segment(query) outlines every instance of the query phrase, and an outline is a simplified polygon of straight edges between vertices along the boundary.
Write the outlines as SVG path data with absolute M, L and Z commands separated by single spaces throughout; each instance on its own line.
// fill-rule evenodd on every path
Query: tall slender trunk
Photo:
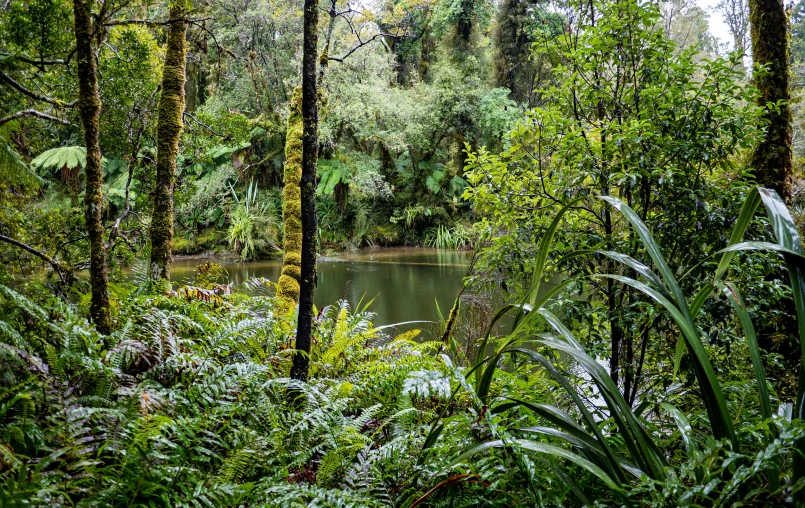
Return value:
M 765 109 L 764 115 L 768 122 L 765 135 L 754 151 L 751 162 L 758 184 L 775 190 L 786 202 L 790 202 L 792 173 L 792 124 L 791 111 L 788 105 L 790 98 L 789 80 L 790 76 L 788 38 L 788 21 L 782 0 L 749 0 L 749 15 L 753 62 L 766 67 L 766 72 L 754 72 L 754 83 L 759 91 L 758 104 Z M 759 333 L 760 346 L 765 350 L 781 353 L 787 369 L 797 368 L 794 364 L 799 360 L 800 379 L 803 374 L 802 360 L 805 354 L 797 349 L 794 342 L 773 344 L 770 331 L 761 326 Z M 794 453 L 793 468 L 795 478 L 805 477 L 805 437 L 797 442 L 798 453 Z M 794 408 L 795 419 L 802 414 L 805 386 L 797 386 Z M 789 320 L 786 324 L 784 333 L 790 337 L 796 337 L 797 324 L 795 320 Z M 795 313 L 794 300 L 787 298 L 781 302 L 783 310 L 790 315 Z M 797 506 L 805 505 L 805 493 L 801 490 L 793 495 Z M 782 281 L 785 277 L 780 269 L 768 275 L 767 279 Z M 778 105 L 767 109 L 767 104 Z
M 101 104 L 97 81 L 97 68 L 92 46 L 92 32 L 91 1 L 86 3 L 82 0 L 73 0 L 76 47 L 77 74 L 79 89 L 78 105 L 83 129 L 86 148 L 85 181 L 85 223 L 90 245 L 90 275 L 91 293 L 90 316 L 100 334 L 108 334 L 111 330 L 108 289 L 108 279 L 104 241 L 104 232 L 101 218 L 102 210 L 102 191 L 103 176 L 99 138 L 99 123 Z
M 325 73 L 328 66 L 331 41 L 337 15 L 336 4 L 336 0 L 331 0 L 328 12 L 329 20 L 324 43 L 324 47 L 319 58 L 319 65 L 318 86 L 322 85 Z
M 318 101 L 316 71 L 317 49 L 318 2 L 314 0 L 305 0 L 304 15 L 304 33 L 302 79 L 302 109 L 303 131 L 301 190 L 302 232 L 302 247 L 300 293 L 296 346 L 299 352 L 294 355 L 291 375 L 293 379 L 306 380 L 308 372 L 310 344 L 313 314 L 313 299 L 316 282 L 316 244 L 317 222 L 316 199 L 316 180 L 318 145 Z
M 152 279 L 170 280 L 170 269 L 173 234 L 173 195 L 175 183 L 176 161 L 183 124 L 183 115 L 185 104 L 186 32 L 187 25 L 183 18 L 184 12 L 180 5 L 174 4 L 170 7 L 169 19 L 176 20 L 169 25 L 165 58 L 162 79 L 162 90 L 158 107 L 156 187 L 154 193 L 154 205 L 150 230 L 151 244 L 150 267 Z
M 792 168 L 792 138 L 791 111 L 788 104 L 790 98 L 789 77 L 788 24 L 783 3 L 779 0 L 749 0 L 752 49 L 754 62 L 767 67 L 767 73 L 755 73 L 754 80 L 760 94 L 758 100 L 760 107 L 785 101 L 779 108 L 766 108 L 765 117 L 769 122 L 765 136 L 753 153 L 752 163 L 757 181 L 760 185 L 774 189 L 787 203 L 790 199 Z
M 300 289 L 302 254 L 302 218 L 301 191 L 300 186 L 302 174 L 303 131 L 302 110 L 302 87 L 297 87 L 292 93 L 286 135 L 283 198 L 283 263 L 278 283 L 277 297 L 281 312 L 291 311 L 299 301 Z

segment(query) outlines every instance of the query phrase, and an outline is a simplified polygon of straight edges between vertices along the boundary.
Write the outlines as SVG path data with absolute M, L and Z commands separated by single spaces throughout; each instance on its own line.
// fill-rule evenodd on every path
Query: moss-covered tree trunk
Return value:
M 79 90 L 78 107 L 80 114 L 86 148 L 85 181 L 85 223 L 90 245 L 90 263 L 89 274 L 91 289 L 90 317 L 99 332 L 107 335 L 111 330 L 108 290 L 108 278 L 104 240 L 104 232 L 101 218 L 102 210 L 102 192 L 103 174 L 99 138 L 99 122 L 101 107 L 101 101 L 98 89 L 96 60 L 92 48 L 92 32 L 91 1 L 73 0 L 77 71 Z
M 755 64 L 764 66 L 766 70 L 754 73 L 754 81 L 759 91 L 758 104 L 765 109 L 764 116 L 768 122 L 765 135 L 754 151 L 751 164 L 754 169 L 757 183 L 762 186 L 774 189 L 786 202 L 790 202 L 792 173 L 792 127 L 791 111 L 788 104 L 790 98 L 789 79 L 790 73 L 788 39 L 788 23 L 784 5 L 781 0 L 749 0 L 749 14 L 752 55 Z M 799 370 L 802 377 L 801 351 L 794 339 L 797 335 L 797 320 L 790 320 L 784 324 L 783 335 L 792 339 L 776 343 L 772 337 L 776 331 L 762 323 L 758 331 L 759 344 L 763 350 L 781 354 L 786 371 Z M 805 477 L 805 439 L 800 439 L 797 444 L 798 452 L 794 454 L 793 468 L 795 478 Z M 802 400 L 805 387 L 798 385 L 794 406 L 794 418 L 800 418 L 803 410 Z M 783 310 L 791 316 L 796 312 L 794 301 L 788 298 L 782 301 Z M 805 506 L 805 492 L 801 490 L 794 494 L 796 506 Z M 768 279 L 781 281 L 786 277 L 780 270 L 769 274 Z
M 283 264 L 278 283 L 278 303 L 286 311 L 293 309 L 299 300 L 301 272 L 302 231 L 301 204 L 301 190 L 303 135 L 302 106 L 302 87 L 297 87 L 292 94 L 286 136 L 283 195 Z
M 317 48 L 318 2 L 314 0 L 305 0 L 304 9 L 304 32 L 302 78 L 302 117 L 303 127 L 301 189 L 301 219 L 302 232 L 300 294 L 297 333 L 295 346 L 298 352 L 294 355 L 291 371 L 291 377 L 300 380 L 307 380 L 308 370 L 313 314 L 313 300 L 316 281 L 316 244 L 317 222 L 316 199 L 316 181 L 318 146 L 318 101 L 316 67 L 317 59 Z
M 494 47 L 495 53 L 494 64 L 494 76 L 497 86 L 508 88 L 513 98 L 518 101 L 522 101 L 525 97 L 523 91 L 518 89 L 518 82 L 517 77 L 530 67 L 529 62 L 530 45 L 529 31 L 526 25 L 530 20 L 528 10 L 531 3 L 523 0 L 503 0 L 498 11 L 497 27 L 494 33 Z
M 158 107 L 156 184 L 154 192 L 154 205 L 150 231 L 151 247 L 150 264 L 151 278 L 169 280 L 173 234 L 173 196 L 175 181 L 176 161 L 183 124 L 183 114 L 185 105 L 186 31 L 187 24 L 184 20 L 184 11 L 180 4 L 174 3 L 170 9 L 169 18 L 174 21 L 169 25 L 165 58 L 163 70 L 160 101 Z
M 792 141 L 791 112 L 787 103 L 790 98 L 787 20 L 783 3 L 779 0 L 749 0 L 750 25 L 753 59 L 756 64 L 766 66 L 768 72 L 755 72 L 754 81 L 760 92 L 759 103 L 764 109 L 768 103 L 775 104 L 785 101 L 779 108 L 767 108 L 764 115 L 769 122 L 765 136 L 753 153 L 752 162 L 757 181 L 760 185 L 774 189 L 788 202 L 790 198 L 790 187 L 792 175 Z

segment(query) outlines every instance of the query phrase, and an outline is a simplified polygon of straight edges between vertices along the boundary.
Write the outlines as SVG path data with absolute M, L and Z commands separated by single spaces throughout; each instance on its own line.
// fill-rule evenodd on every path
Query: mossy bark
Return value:
M 102 210 L 102 192 L 103 174 L 99 138 L 99 123 L 101 108 L 101 101 L 98 89 L 96 62 L 92 48 L 92 32 L 91 1 L 73 0 L 76 47 L 77 74 L 79 89 L 78 107 L 80 114 L 86 148 L 85 181 L 85 223 L 90 245 L 90 261 L 89 276 L 91 288 L 90 318 L 100 333 L 107 334 L 111 331 L 111 323 L 108 290 L 108 278 L 104 240 L 104 231 L 101 218 Z
M 533 81 L 537 78 L 535 70 L 542 65 L 540 57 L 535 55 L 530 59 L 533 34 L 530 29 L 532 21 L 533 9 L 537 2 L 529 0 L 503 0 L 499 5 L 496 26 L 493 33 L 493 41 L 494 53 L 493 62 L 495 84 L 499 87 L 508 88 L 511 93 L 510 97 L 517 102 L 525 102 L 531 99 L 533 88 L 538 85 Z
M 754 151 L 751 164 L 754 169 L 757 183 L 762 186 L 774 189 L 786 202 L 790 202 L 792 173 L 792 120 L 789 106 L 790 94 L 789 82 L 790 78 L 788 35 L 788 21 L 782 0 L 749 0 L 749 13 L 752 56 L 755 64 L 767 67 L 763 72 L 754 71 L 754 83 L 759 92 L 758 104 L 765 109 L 764 116 L 768 122 L 765 135 Z M 766 328 L 762 323 L 758 331 L 759 344 L 762 349 L 782 355 L 783 363 L 788 371 L 798 371 L 803 376 L 802 355 L 794 339 L 776 344 L 772 338 L 776 330 Z M 795 478 L 805 477 L 805 438 L 797 441 L 797 451 L 794 455 L 793 468 Z M 794 408 L 795 418 L 802 414 L 802 403 L 805 387 L 797 386 Z M 797 320 L 789 320 L 785 325 L 784 336 L 794 338 L 797 334 Z M 783 310 L 790 315 L 795 314 L 794 300 L 786 298 L 782 303 Z M 801 490 L 793 495 L 796 506 L 805 506 L 805 493 Z M 767 275 L 767 280 L 783 281 L 785 277 L 780 270 Z
M 318 100 L 316 67 L 318 36 L 317 32 L 318 18 L 318 2 L 314 0 L 305 0 L 304 9 L 304 32 L 302 78 L 302 118 L 303 128 L 302 151 L 301 192 L 301 222 L 302 232 L 301 255 L 301 269 L 298 323 L 295 347 L 298 352 L 294 355 L 290 374 L 293 379 L 306 381 L 308 373 L 313 314 L 313 300 L 316 283 L 316 237 L 317 231 L 316 182 L 318 147 Z
M 325 73 L 327 69 L 329 61 L 329 55 L 332 36 L 334 31 L 335 21 L 337 17 L 336 0 L 331 0 L 328 12 L 329 20 L 324 43 L 324 47 L 320 56 L 319 57 L 319 65 L 318 86 L 322 85 Z
M 760 106 L 766 109 L 764 115 L 768 122 L 766 134 L 753 153 L 752 164 L 758 184 L 775 190 L 787 203 L 790 199 L 792 172 L 792 138 L 791 113 L 788 103 L 790 98 L 789 77 L 788 24 L 783 4 L 780 0 L 749 0 L 752 49 L 754 63 L 767 67 L 767 72 L 755 72 L 754 81 L 760 93 L 758 101 Z M 777 108 L 766 108 L 767 103 L 775 104 L 785 102 Z
M 283 204 L 283 264 L 278 283 L 277 295 L 279 300 L 279 304 L 286 312 L 294 308 L 299 301 L 300 289 L 302 253 L 302 224 L 301 191 L 303 136 L 302 105 L 302 88 L 298 87 L 292 92 L 286 137 L 284 173 Z
M 154 205 L 150 230 L 151 250 L 150 261 L 151 277 L 155 279 L 170 280 L 170 269 L 173 232 L 173 196 L 175 183 L 176 161 L 183 124 L 183 115 L 185 103 L 186 45 L 186 23 L 183 18 L 184 12 L 180 5 L 174 4 L 170 7 L 169 19 L 178 20 L 169 25 L 165 58 L 163 70 L 160 101 L 158 107 L 156 184 L 154 192 Z

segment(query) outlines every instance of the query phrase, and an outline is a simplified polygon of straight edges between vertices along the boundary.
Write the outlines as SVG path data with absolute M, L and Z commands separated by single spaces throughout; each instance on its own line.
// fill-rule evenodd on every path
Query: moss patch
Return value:
M 150 230 L 151 250 L 150 266 L 152 271 L 152 277 L 169 280 L 171 255 L 173 238 L 173 195 L 175 183 L 176 161 L 183 124 L 183 115 L 185 104 L 186 36 L 187 25 L 183 19 L 185 13 L 179 3 L 174 3 L 170 8 L 169 18 L 183 20 L 171 23 L 168 30 L 167 46 L 162 78 L 162 89 L 158 107 L 156 185 L 154 191 L 154 206 Z
M 283 247 L 284 251 L 283 260 L 283 265 L 278 283 L 277 295 L 285 309 L 293 309 L 299 300 L 301 268 L 302 230 L 301 203 L 302 150 L 303 125 L 301 112 L 302 101 L 302 88 L 297 86 L 292 95 L 286 138 L 285 155 L 283 199 Z

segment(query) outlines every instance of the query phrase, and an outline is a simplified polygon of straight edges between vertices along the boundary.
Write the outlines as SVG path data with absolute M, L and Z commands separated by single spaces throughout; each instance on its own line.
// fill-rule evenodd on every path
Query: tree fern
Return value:
M 86 163 L 86 148 L 81 146 L 70 146 L 66 147 L 58 147 L 47 150 L 35 158 L 30 164 L 40 169 L 40 174 L 47 174 L 63 168 L 69 168 L 84 167 Z

